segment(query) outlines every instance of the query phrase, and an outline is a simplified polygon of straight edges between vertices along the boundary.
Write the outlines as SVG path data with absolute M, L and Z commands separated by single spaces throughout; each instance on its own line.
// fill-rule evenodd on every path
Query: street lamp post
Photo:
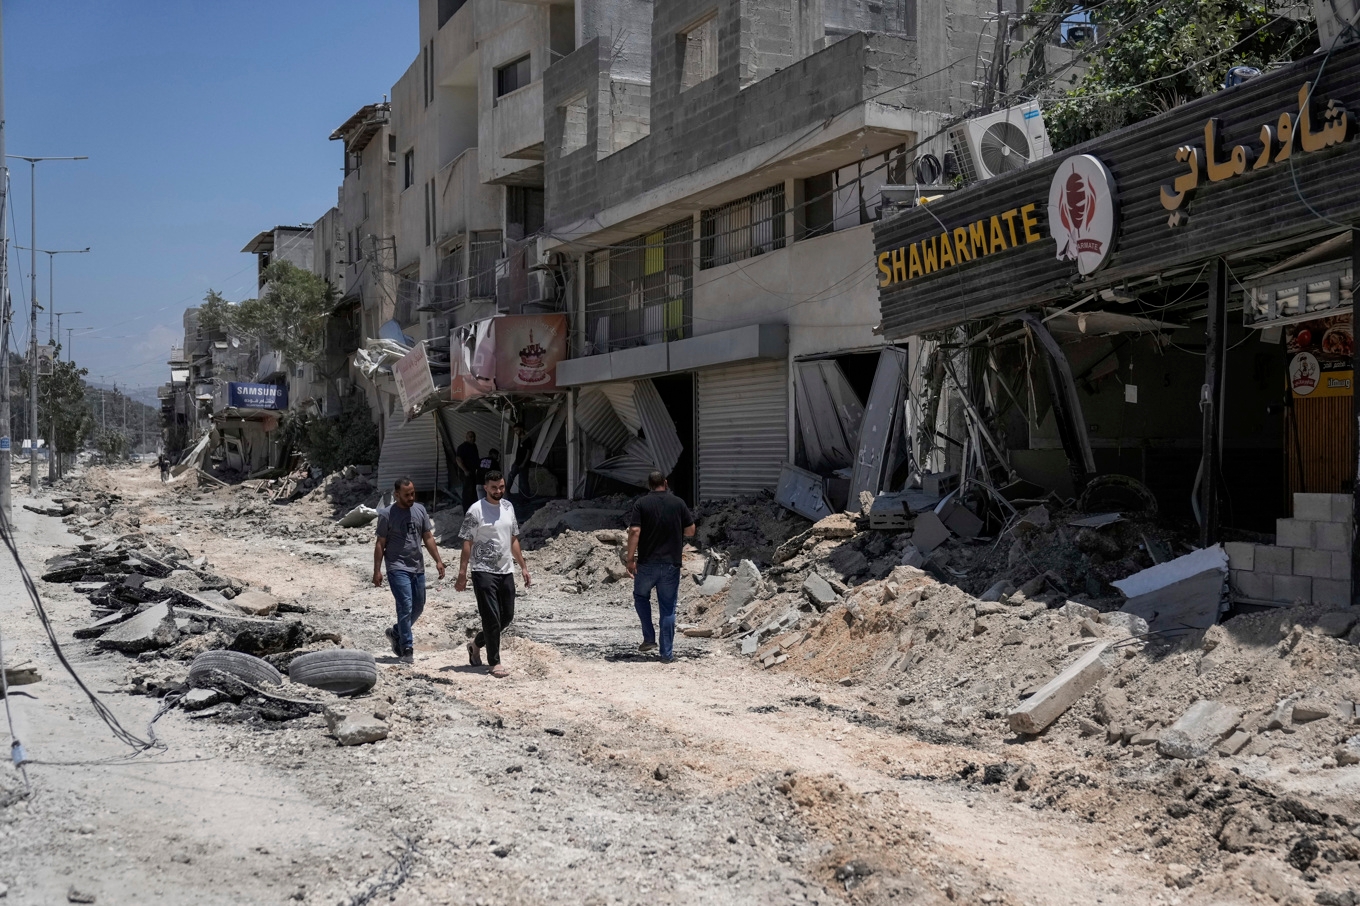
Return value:
M 29 250 L 46 254 L 49 258 L 49 342 L 59 346 L 59 325 L 60 313 L 55 313 L 54 279 L 54 264 L 55 256 L 61 254 L 79 254 L 91 252 L 90 246 L 83 249 L 60 250 L 34 249 Z M 56 445 L 56 426 L 57 416 L 55 402 L 49 399 L 49 418 L 51 429 L 51 439 L 48 450 L 48 476 L 49 484 L 55 482 L 58 471 Z M 54 331 L 53 320 L 55 315 L 58 328 Z M 80 313 L 78 312 L 67 312 L 63 314 Z
M 31 297 L 30 326 L 30 352 L 31 368 L 29 430 L 31 441 L 30 464 L 30 493 L 36 497 L 40 488 L 36 467 L 37 436 L 38 432 L 37 417 L 38 394 L 37 389 L 37 314 L 38 308 L 36 282 L 36 163 L 45 161 L 66 160 L 87 160 L 88 156 L 58 157 L 46 157 L 15 155 L 5 155 L 9 158 L 24 160 L 30 163 L 31 177 L 30 211 L 31 219 L 31 262 L 30 275 Z

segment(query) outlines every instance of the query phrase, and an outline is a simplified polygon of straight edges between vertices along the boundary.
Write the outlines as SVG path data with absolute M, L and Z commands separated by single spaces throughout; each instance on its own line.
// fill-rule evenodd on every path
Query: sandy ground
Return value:
M 373 899 L 401 903 L 982 903 L 1033 904 L 1266 902 L 1271 883 L 1284 901 L 1297 894 L 1279 877 L 1183 890 L 1170 886 L 1136 815 L 1040 809 L 1008 789 L 963 783 L 956 772 L 977 753 L 896 732 L 888 721 L 867 720 L 854 690 L 754 668 L 721 642 L 683 638 L 672 666 L 636 655 L 639 635 L 625 582 L 593 596 L 562 592 L 547 574 L 521 600 L 505 660 L 513 675 L 500 681 L 468 668 L 463 643 L 476 615 L 472 595 L 455 593 L 451 581 L 433 584 L 412 667 L 393 662 L 381 633 L 392 618 L 390 593 L 369 585 L 370 549 L 267 537 L 233 539 L 214 529 L 229 498 L 158 482 L 138 469 L 109 474 L 148 532 L 163 532 L 219 570 L 310 606 L 309 618 L 380 656 L 380 684 L 357 704 L 388 714 L 394 730 L 384 743 L 339 748 L 318 717 L 279 723 L 224 723 L 171 710 L 155 725 L 166 751 L 129 760 L 52 654 L 10 561 L 0 562 L 0 630 L 6 664 L 31 660 L 42 668 L 43 682 L 11 690 L 16 730 L 27 748 L 32 796 L 0 809 L 0 879 L 10 903 L 64 903 L 72 886 L 104 903 L 357 903 L 404 865 L 400 886 Z M 72 639 L 70 632 L 89 621 L 89 605 L 66 587 L 39 583 L 60 639 L 80 674 L 131 731 L 142 735 L 158 704 L 152 698 L 114 693 L 136 662 Z M 15 496 L 21 553 L 32 570 L 77 541 L 58 520 L 19 510 L 28 497 Z M 800 705 L 813 694 L 845 711 Z M 22 785 L 7 775 L 0 797 Z

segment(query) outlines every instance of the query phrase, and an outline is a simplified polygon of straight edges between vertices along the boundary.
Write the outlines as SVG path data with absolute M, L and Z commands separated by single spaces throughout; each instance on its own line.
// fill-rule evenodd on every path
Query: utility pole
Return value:
M 7 524 L 12 525 L 11 492 L 11 479 L 10 368 L 9 341 L 11 314 L 7 263 L 8 263 L 6 225 L 8 221 L 9 175 L 5 153 L 5 124 L 3 108 L 3 11 L 0 7 L 0 509 Z
M 36 285 L 36 163 L 57 160 L 87 160 L 88 156 L 60 157 L 46 157 L 15 155 L 6 155 L 11 158 L 24 160 L 30 163 L 31 177 L 30 208 L 31 220 L 30 250 L 31 254 L 30 285 L 31 291 L 30 330 L 30 397 L 29 430 L 31 442 L 30 459 L 30 494 L 36 498 L 39 488 L 36 461 L 38 430 L 37 410 L 38 402 L 37 312 L 38 308 Z

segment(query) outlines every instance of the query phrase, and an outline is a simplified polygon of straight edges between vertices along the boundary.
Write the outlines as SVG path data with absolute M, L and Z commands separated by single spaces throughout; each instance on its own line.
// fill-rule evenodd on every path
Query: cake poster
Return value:
M 497 390 L 515 392 L 538 392 L 556 390 L 556 365 L 566 357 L 567 321 L 565 314 L 546 314 L 542 315 L 507 315 L 495 319 L 494 336 L 496 369 L 495 381 Z
M 1354 344 L 1351 313 L 1346 313 L 1327 318 L 1290 325 L 1284 327 L 1284 341 L 1289 360 L 1287 375 L 1292 395 L 1297 398 L 1308 397 L 1350 396 L 1353 392 L 1353 364 Z

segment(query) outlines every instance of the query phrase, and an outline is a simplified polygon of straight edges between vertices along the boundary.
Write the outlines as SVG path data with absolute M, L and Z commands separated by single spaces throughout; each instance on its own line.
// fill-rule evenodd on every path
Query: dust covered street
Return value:
M 116 539 L 190 560 L 172 579 L 268 594 L 285 610 L 260 621 L 295 627 L 281 665 L 300 650 L 359 649 L 377 654 L 377 685 L 347 699 L 287 681 L 277 694 L 294 712 L 249 691 L 181 705 L 190 661 L 230 630 L 193 625 L 139 653 L 103 649 L 72 634 L 91 622 L 87 585 L 38 582 L 57 637 L 79 673 L 131 733 L 144 738 L 152 716 L 161 748 L 130 758 L 57 662 L 25 597 L 4 598 L 4 664 L 37 666 L 42 680 L 10 690 L 33 793 L 9 773 L 0 811 L 0 877 L 10 903 L 149 902 L 473 903 L 814 902 L 1124 903 L 1345 902 L 1356 882 L 1355 767 L 1327 763 L 1339 717 L 1271 733 L 1236 757 L 1165 758 L 1136 738 L 1129 743 L 1092 722 L 1104 708 L 1152 715 L 1171 700 L 1139 701 L 1151 685 L 1242 688 L 1253 641 L 1224 635 L 1216 651 L 1244 649 L 1214 671 L 1202 641 L 1119 655 L 1124 682 L 1080 703 L 1038 737 L 1015 735 L 987 699 L 1017 700 L 999 655 L 965 663 L 992 631 L 974 635 L 976 600 L 909 567 L 898 567 L 896 597 L 881 606 L 858 599 L 800 613 L 795 658 L 768 668 L 704 625 L 704 613 L 724 613 L 724 594 L 705 599 L 687 578 L 680 622 L 694 636 L 679 639 L 673 665 L 639 654 L 630 582 L 609 579 L 618 548 L 608 529 L 577 531 L 550 523 L 607 518 L 607 511 L 557 508 L 524 524 L 535 586 L 523 595 L 504 656 L 511 676 L 499 681 L 468 665 L 465 640 L 477 617 L 471 595 L 434 581 L 410 666 L 385 651 L 392 597 L 369 582 L 371 528 L 337 529 L 326 493 L 362 490 L 328 484 L 290 504 L 274 504 L 247 488 L 200 490 L 185 481 L 164 486 L 144 470 L 95 470 L 53 494 L 83 506 L 65 522 L 18 508 L 22 556 L 35 574 L 59 555 Z M 1273 613 L 1265 660 L 1314 672 L 1328 689 L 1354 688 L 1356 646 L 1303 629 L 1290 662 Z M 895 606 L 915 597 L 914 610 L 949 635 L 926 661 L 886 672 L 869 661 Z M 344 746 L 327 714 L 381 725 L 385 739 Z M 1272 705 L 1285 677 L 1264 675 Z M 5 586 L 19 589 L 11 563 Z

